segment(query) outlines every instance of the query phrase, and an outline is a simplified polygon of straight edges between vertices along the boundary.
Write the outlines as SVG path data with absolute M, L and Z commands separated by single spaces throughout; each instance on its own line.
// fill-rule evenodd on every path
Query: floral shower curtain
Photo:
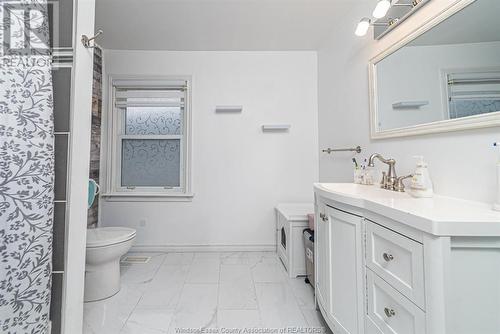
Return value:
M 51 280 L 54 162 L 53 106 L 50 50 L 48 46 L 49 26 L 45 0 L 0 1 L 0 38 L 2 42 L 0 61 L 0 333 L 46 333 L 48 327 Z

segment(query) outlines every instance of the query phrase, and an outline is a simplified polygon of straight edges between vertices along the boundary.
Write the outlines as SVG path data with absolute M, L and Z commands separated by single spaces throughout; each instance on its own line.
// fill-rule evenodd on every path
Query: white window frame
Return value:
M 452 68 L 442 69 L 440 74 L 441 84 L 442 108 L 444 112 L 444 120 L 450 120 L 450 113 L 450 107 L 449 100 L 450 98 L 448 82 L 448 75 L 453 74 L 460 73 L 458 74 L 475 73 L 477 72 L 482 73 L 486 73 L 490 72 L 492 73 L 496 73 L 500 72 L 500 67 L 492 67 L 470 67 Z M 476 117 L 488 114 L 480 114 L 476 115 L 467 116 L 462 118 Z
M 107 174 L 107 191 L 102 195 L 109 200 L 121 201 L 124 197 L 128 200 L 142 200 L 146 197 L 155 197 L 170 200 L 190 200 L 193 196 L 191 189 L 191 131 L 192 127 L 191 120 L 191 76 L 159 77 L 137 76 L 124 76 L 110 75 L 108 79 L 108 142 L 108 154 L 111 158 L 108 163 Z M 115 105 L 115 87 L 131 87 L 135 88 L 152 87 L 166 87 L 185 81 L 186 93 L 184 104 L 183 135 L 169 135 L 147 136 L 147 139 L 181 139 L 180 166 L 180 187 L 122 187 L 121 182 L 121 143 L 123 139 L 145 139 L 140 135 L 125 135 L 123 131 L 125 124 L 125 118 L 122 110 Z

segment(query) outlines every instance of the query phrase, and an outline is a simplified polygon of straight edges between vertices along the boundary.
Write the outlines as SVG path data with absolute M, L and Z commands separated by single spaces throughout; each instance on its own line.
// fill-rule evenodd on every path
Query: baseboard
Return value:
M 264 251 L 276 251 L 276 244 L 267 244 L 265 245 L 136 245 L 132 246 L 131 252 L 248 252 L 255 251 L 253 252 Z

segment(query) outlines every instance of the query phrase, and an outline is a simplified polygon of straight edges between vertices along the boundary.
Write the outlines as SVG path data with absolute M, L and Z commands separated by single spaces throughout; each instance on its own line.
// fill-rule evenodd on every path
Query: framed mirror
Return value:
M 374 58 L 370 62 L 370 109 L 371 135 L 373 139 L 396 137 L 495 126 L 500 126 L 500 0 L 462 0 L 453 5 L 446 11 Z

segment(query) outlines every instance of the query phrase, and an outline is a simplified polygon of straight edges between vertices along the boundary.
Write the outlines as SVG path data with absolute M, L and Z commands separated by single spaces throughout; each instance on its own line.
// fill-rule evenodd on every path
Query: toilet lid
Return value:
M 87 229 L 87 236 L 86 247 L 97 247 L 108 246 L 119 243 L 127 241 L 135 237 L 136 233 L 136 229 L 121 227 L 103 227 L 101 228 Z

